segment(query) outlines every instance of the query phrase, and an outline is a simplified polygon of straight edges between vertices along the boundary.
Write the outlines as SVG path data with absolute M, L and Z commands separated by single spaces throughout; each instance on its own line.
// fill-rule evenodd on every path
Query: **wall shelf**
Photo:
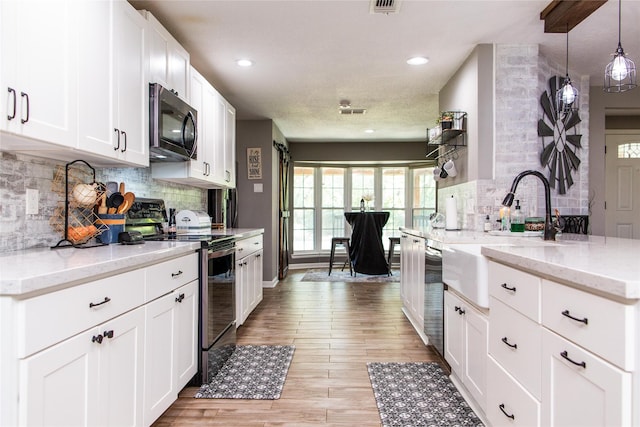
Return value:
M 426 157 L 429 157 L 440 150 L 442 146 L 452 147 L 444 153 L 440 153 L 435 159 L 445 156 L 455 151 L 458 147 L 462 147 L 466 146 L 466 128 L 467 124 L 466 119 L 467 113 L 462 111 L 452 111 L 448 113 L 452 116 L 452 121 L 441 121 L 436 127 L 427 129 L 427 147 L 432 146 L 436 147 L 427 153 Z

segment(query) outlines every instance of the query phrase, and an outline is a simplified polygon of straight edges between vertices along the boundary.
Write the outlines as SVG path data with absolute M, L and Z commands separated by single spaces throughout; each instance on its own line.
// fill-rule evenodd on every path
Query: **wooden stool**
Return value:
M 388 258 L 387 260 L 389 268 L 389 274 L 391 274 L 391 270 L 392 260 L 394 253 L 395 245 L 400 245 L 400 238 L 398 237 L 389 237 L 389 241 Z
M 350 258 L 350 254 L 349 237 L 333 237 L 331 243 L 331 249 L 329 263 L 329 271 L 328 275 L 332 274 L 331 273 L 334 262 L 335 250 L 337 245 L 341 245 L 345 246 L 347 259 L 342 267 L 342 271 L 344 271 L 344 267 L 348 262 L 350 270 L 350 275 L 353 275 L 351 262 Z

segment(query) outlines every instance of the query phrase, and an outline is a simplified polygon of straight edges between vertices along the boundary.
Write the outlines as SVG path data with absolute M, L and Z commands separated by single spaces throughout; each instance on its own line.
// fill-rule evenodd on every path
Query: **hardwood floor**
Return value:
M 264 300 L 238 330 L 238 344 L 293 344 L 296 348 L 281 397 L 277 400 L 194 399 L 197 388 L 184 388 L 177 401 L 154 423 L 156 427 L 170 426 L 213 425 L 255 427 L 280 426 L 380 426 L 380 420 L 367 371 L 366 362 L 384 362 L 439 361 L 439 356 L 429 347 L 425 346 L 401 311 L 399 283 L 384 283 L 300 282 L 305 270 L 294 270 L 273 289 L 264 289 Z

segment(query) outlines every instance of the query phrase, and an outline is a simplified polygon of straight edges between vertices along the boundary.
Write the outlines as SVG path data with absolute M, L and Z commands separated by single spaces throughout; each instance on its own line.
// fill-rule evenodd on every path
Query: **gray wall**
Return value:
M 338 162 L 343 163 L 351 161 L 379 162 L 386 161 L 425 161 L 427 152 L 426 141 L 410 142 L 376 142 L 328 142 L 324 143 L 300 142 L 289 142 L 289 149 L 294 162 L 300 161 L 319 162 Z M 427 124 L 425 124 L 425 140 L 426 138 L 426 130 Z
M 601 86 L 592 86 L 590 90 L 590 111 L 589 134 L 591 148 L 589 154 L 589 166 L 590 224 L 593 234 L 600 235 L 605 235 L 605 211 L 604 207 L 605 197 L 605 155 L 604 157 L 607 109 L 616 109 L 627 108 L 636 109 L 640 108 L 640 89 L 635 89 L 627 92 L 615 94 L 604 92 Z M 614 120 L 612 126 L 616 125 Z

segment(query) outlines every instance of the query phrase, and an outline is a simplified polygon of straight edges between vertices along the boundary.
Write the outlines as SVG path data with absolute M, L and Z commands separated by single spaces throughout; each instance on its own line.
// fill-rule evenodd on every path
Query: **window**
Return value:
M 618 158 L 640 158 L 640 143 L 627 143 L 625 144 L 618 145 Z
M 344 217 L 344 211 L 358 211 L 360 207 L 360 199 L 371 196 L 367 204 L 370 209 L 386 211 L 390 212 L 389 219 L 383 230 L 383 246 L 388 250 L 388 237 L 400 235 L 399 228 L 408 224 L 416 228 L 424 227 L 430 214 L 435 211 L 436 196 L 435 183 L 432 173 L 433 168 L 410 169 L 404 166 L 383 167 L 313 166 L 294 166 L 293 193 L 293 253 L 329 251 L 332 236 L 349 236 L 350 229 Z

